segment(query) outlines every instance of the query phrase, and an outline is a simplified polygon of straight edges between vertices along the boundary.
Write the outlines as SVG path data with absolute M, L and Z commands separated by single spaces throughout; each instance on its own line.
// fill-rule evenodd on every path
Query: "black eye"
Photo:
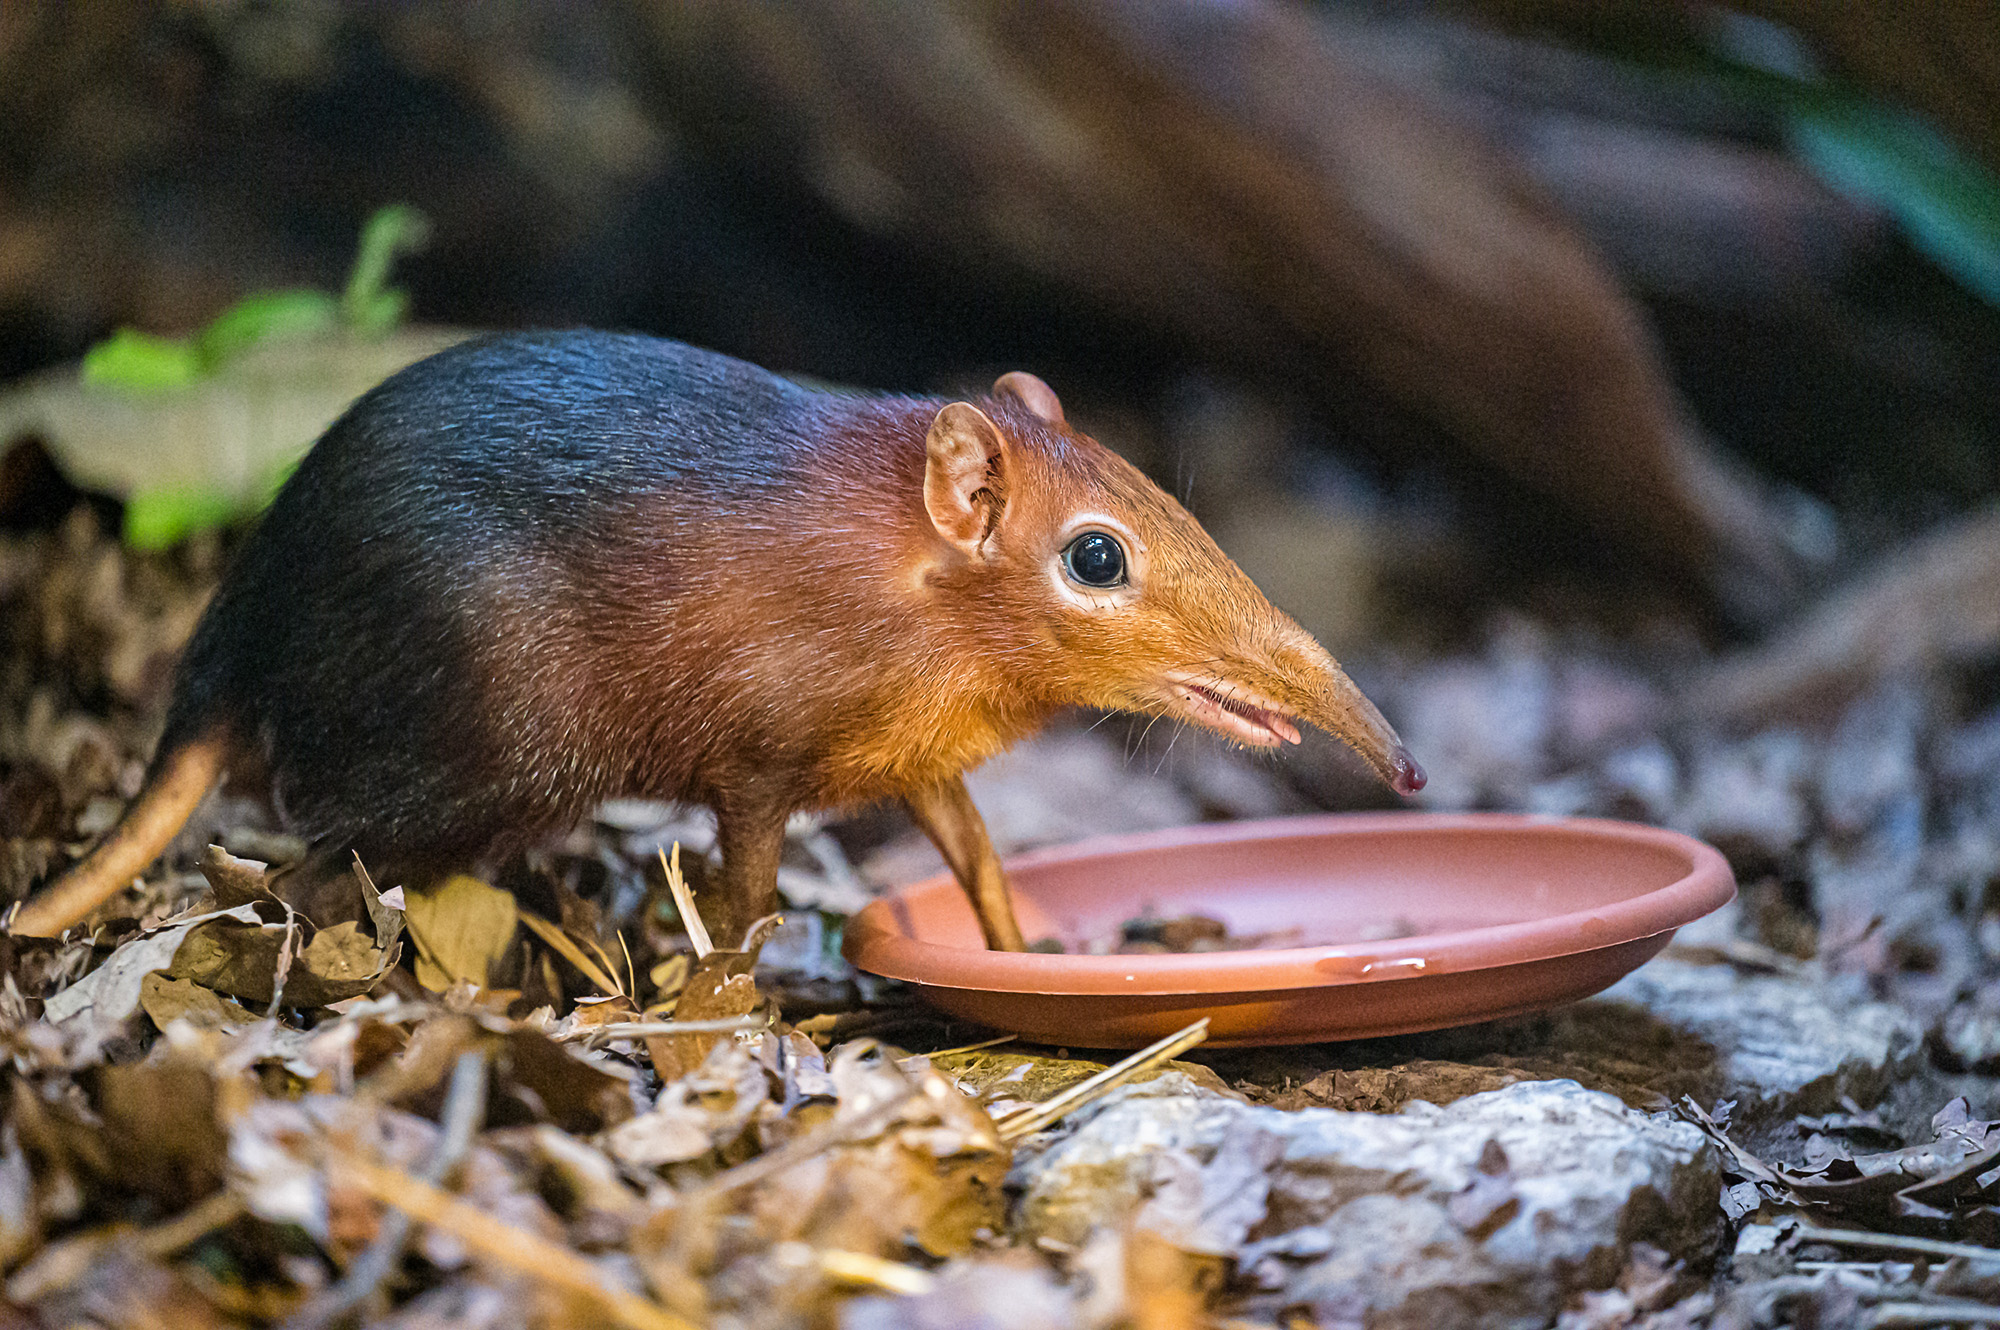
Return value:
M 1067 573 L 1076 581 L 1086 586 L 1102 588 L 1119 585 L 1126 580 L 1126 564 L 1124 551 L 1116 539 L 1101 532 L 1092 531 L 1080 535 L 1068 545 L 1062 556 Z

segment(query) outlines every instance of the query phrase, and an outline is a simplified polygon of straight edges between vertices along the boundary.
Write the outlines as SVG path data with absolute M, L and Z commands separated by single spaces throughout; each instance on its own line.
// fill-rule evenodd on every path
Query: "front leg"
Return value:
M 955 776 L 905 796 L 904 801 L 916 823 L 935 844 L 971 901 L 989 950 L 1025 951 L 1025 945 L 1014 913 L 1005 875 L 980 815 L 960 776 Z
M 788 814 L 784 809 L 758 803 L 719 805 L 715 806 L 722 863 L 719 886 L 720 908 L 715 911 L 712 930 L 718 947 L 739 948 L 750 925 L 777 909 L 777 874 L 783 851 Z

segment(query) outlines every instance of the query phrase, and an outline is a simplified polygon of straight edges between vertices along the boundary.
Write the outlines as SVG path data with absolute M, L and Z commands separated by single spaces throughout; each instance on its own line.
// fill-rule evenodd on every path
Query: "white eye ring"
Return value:
M 1135 604 L 1142 596 L 1150 574 L 1150 556 L 1147 547 L 1123 520 L 1103 511 L 1075 512 L 1057 532 L 1045 566 L 1051 591 L 1075 609 L 1094 614 L 1117 611 Z M 1122 578 L 1107 585 L 1093 585 L 1076 577 L 1070 566 L 1069 550 L 1092 535 L 1105 537 L 1114 542 L 1123 560 Z

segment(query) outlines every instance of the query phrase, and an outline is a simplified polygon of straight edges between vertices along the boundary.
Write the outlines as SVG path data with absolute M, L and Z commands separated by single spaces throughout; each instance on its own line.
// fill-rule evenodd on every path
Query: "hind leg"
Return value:
M 781 806 L 759 803 L 734 803 L 716 806 L 719 846 L 722 857 L 719 890 L 697 904 L 717 946 L 728 949 L 738 948 L 752 922 L 777 910 L 776 877 L 783 849 L 788 811 Z

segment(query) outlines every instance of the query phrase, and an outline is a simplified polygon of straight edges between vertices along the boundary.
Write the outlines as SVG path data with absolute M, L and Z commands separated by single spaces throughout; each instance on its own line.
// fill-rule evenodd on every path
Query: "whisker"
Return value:
M 1132 752 L 1128 752 L 1127 757 L 1128 765 L 1132 756 L 1143 750 L 1147 736 L 1160 719 L 1161 715 L 1156 713 L 1150 717 L 1146 726 L 1140 733 L 1137 741 Z

